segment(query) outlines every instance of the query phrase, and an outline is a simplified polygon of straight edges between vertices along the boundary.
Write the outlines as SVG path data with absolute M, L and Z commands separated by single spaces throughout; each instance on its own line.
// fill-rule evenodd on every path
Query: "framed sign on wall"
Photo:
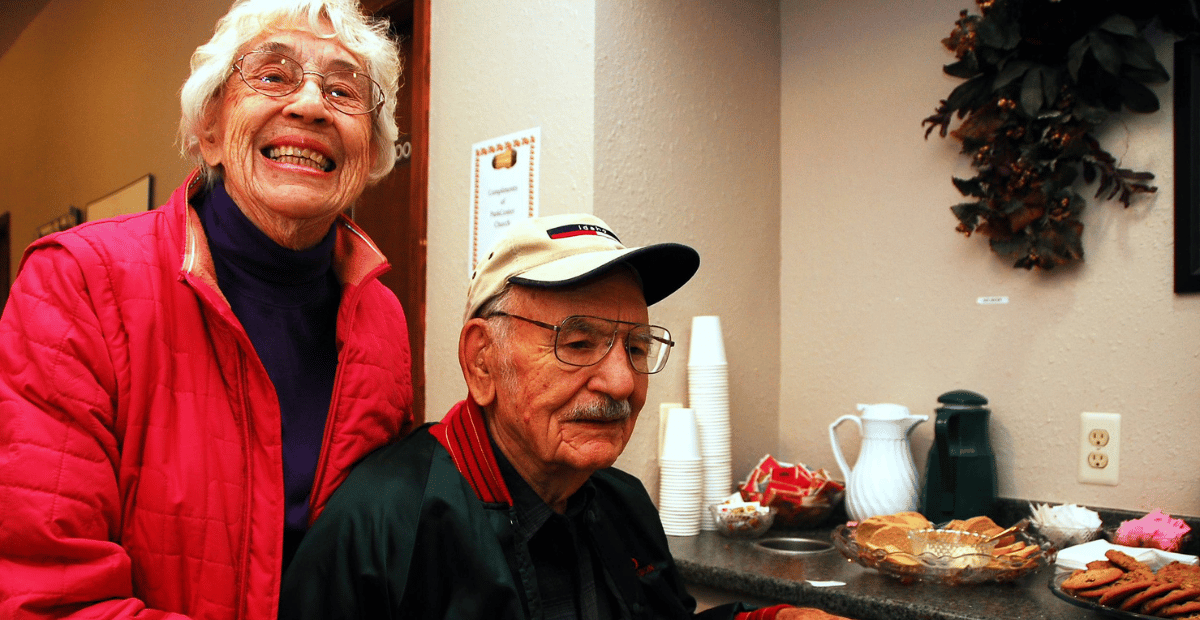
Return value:
M 105 196 L 87 204 L 84 211 L 86 221 L 94 221 L 123 214 L 149 210 L 152 206 L 153 176 L 148 174 Z
M 1176 293 L 1200 293 L 1200 40 L 1186 39 L 1175 43 L 1174 129 L 1175 133 L 1175 258 L 1174 289 Z
M 39 238 L 55 232 L 65 230 L 82 223 L 82 212 L 77 208 L 72 206 L 68 208 L 66 212 L 37 228 L 36 235 Z

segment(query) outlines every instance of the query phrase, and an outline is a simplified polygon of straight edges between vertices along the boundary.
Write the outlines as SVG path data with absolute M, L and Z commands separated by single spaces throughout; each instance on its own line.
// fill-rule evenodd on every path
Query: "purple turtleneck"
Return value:
M 220 182 L 215 185 L 198 208 L 214 261 L 219 286 L 248 335 L 275 388 L 280 405 L 286 510 L 285 525 L 285 568 L 306 528 L 308 505 L 331 399 L 337 363 L 336 318 L 342 290 L 332 268 L 335 234 L 333 229 L 314 247 L 299 252 L 278 245 L 250 221 L 229 196 Z

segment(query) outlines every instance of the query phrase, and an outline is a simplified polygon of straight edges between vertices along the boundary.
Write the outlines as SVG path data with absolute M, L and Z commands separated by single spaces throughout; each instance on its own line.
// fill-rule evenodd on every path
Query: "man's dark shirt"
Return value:
M 528 547 L 535 568 L 538 588 L 547 620 L 595 620 L 611 618 L 615 599 L 608 589 L 606 578 L 586 522 L 585 514 L 595 494 L 595 488 L 589 481 L 568 499 L 568 505 L 564 514 L 555 513 L 520 475 L 493 441 L 492 446 L 499 469 L 513 499 L 513 507 L 517 515 L 516 531 L 520 542 L 528 541 Z

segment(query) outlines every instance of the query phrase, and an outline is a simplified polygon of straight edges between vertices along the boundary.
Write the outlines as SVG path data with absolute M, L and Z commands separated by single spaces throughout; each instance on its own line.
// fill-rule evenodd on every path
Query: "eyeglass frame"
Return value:
M 624 348 L 626 352 L 626 357 L 635 372 L 648 375 L 656 374 L 664 369 L 669 358 L 670 352 L 676 343 L 671 339 L 669 329 L 662 326 L 650 324 L 616 320 L 588 315 L 571 315 L 564 318 L 556 325 L 501 311 L 494 311 L 485 318 L 505 317 L 517 319 L 554 332 L 554 351 L 556 359 L 565 364 L 575 367 L 589 367 L 600 363 L 611 351 L 612 347 L 616 340 L 617 329 L 614 330 L 608 344 L 608 348 L 593 362 L 589 364 L 577 364 L 563 360 L 559 353 L 558 340 L 563 324 L 572 319 L 580 318 L 595 319 L 621 325 L 629 325 L 635 327 L 649 327 L 661 329 L 667 335 L 666 339 L 650 336 L 667 347 L 660 367 L 653 371 L 640 371 L 633 362 L 632 353 L 629 349 L 629 339 L 625 339 Z
M 386 96 L 381 85 L 364 71 L 349 69 L 336 69 L 332 71 L 322 72 L 305 70 L 299 61 L 283 53 L 269 50 L 255 50 L 244 53 L 238 57 L 231 66 L 231 72 L 236 72 L 244 84 L 260 95 L 274 98 L 285 97 L 294 93 L 301 89 L 305 81 L 303 76 L 314 75 L 320 78 L 319 88 L 323 100 L 328 102 L 330 106 L 341 113 L 353 116 L 371 114 L 380 108 L 386 101 Z M 262 91 L 255 87 L 242 71 L 241 65 L 246 57 L 253 54 L 274 54 L 294 63 L 301 68 L 300 79 L 292 85 L 292 89 L 286 92 L 278 94 L 270 94 Z M 341 108 L 329 95 L 325 88 L 326 75 L 343 72 L 360 74 L 371 83 L 372 107 L 362 112 L 349 112 Z

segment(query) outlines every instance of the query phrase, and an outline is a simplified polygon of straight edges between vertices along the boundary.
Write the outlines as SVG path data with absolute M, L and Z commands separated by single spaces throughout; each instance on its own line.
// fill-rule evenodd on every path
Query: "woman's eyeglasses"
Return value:
M 363 72 L 348 70 L 337 70 L 324 73 L 305 71 L 299 62 L 278 52 L 257 51 L 243 54 L 231 67 L 239 73 L 244 83 L 258 93 L 272 97 L 283 97 L 296 91 L 302 86 L 305 75 L 313 75 L 318 77 L 323 98 L 339 111 L 351 115 L 369 114 L 383 104 L 384 96 L 381 86 Z

